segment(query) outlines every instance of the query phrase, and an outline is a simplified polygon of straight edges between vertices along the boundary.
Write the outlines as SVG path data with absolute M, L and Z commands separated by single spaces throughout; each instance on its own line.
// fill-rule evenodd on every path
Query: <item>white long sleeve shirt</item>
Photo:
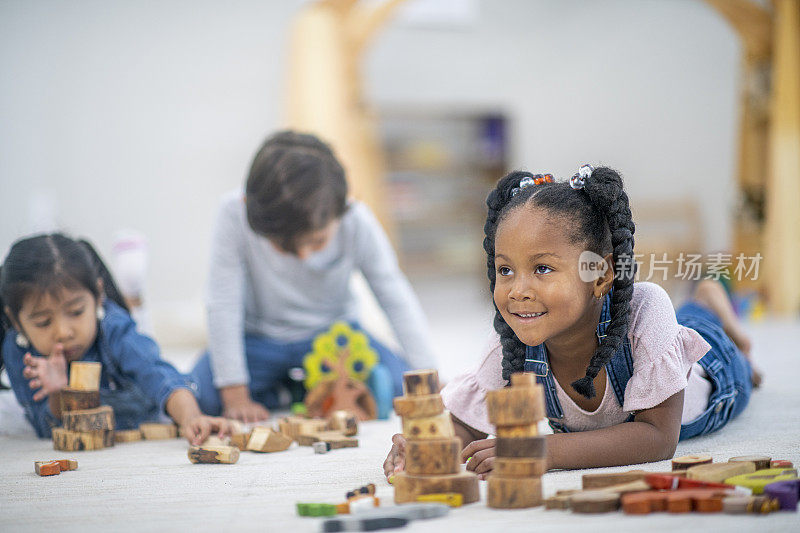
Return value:
M 403 349 L 401 356 L 413 368 L 435 367 L 426 320 L 416 297 L 398 265 L 396 256 L 379 223 L 366 205 L 359 202 L 350 203 L 335 234 L 323 249 L 304 260 L 277 250 L 268 239 L 255 233 L 247 223 L 244 196 L 240 189 L 223 195 L 213 232 L 207 300 L 209 347 L 215 386 L 220 387 L 249 383 L 244 350 L 244 334 L 255 334 L 282 342 L 292 342 L 310 338 L 339 320 L 354 321 L 358 319 L 358 305 L 350 286 L 353 272 L 361 271 L 386 314 Z

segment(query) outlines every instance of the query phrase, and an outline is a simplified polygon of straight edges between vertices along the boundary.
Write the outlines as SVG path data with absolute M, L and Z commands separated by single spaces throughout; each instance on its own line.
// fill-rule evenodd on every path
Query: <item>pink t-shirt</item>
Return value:
M 624 406 L 620 406 L 609 381 L 600 408 L 592 412 L 584 411 L 569 398 L 556 381 L 556 392 L 565 417 L 560 422 L 574 432 L 611 426 L 624 422 L 630 413 L 654 407 L 685 388 L 682 424 L 692 420 L 705 410 L 711 390 L 711 385 L 701 367 L 696 364 L 711 347 L 695 330 L 678 325 L 670 297 L 661 287 L 651 282 L 635 283 L 630 307 L 628 336 L 631 343 L 634 371 L 626 386 Z M 502 350 L 498 333 L 492 332 L 485 354 L 477 368 L 462 374 L 449 383 L 441 392 L 445 406 L 454 415 L 467 424 L 483 432 L 492 434 L 495 428 L 488 420 L 485 398 L 487 391 L 503 388 L 508 382 L 502 378 Z

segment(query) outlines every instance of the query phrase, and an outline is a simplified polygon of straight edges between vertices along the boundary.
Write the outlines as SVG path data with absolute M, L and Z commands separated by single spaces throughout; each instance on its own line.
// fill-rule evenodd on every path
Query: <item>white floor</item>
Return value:
M 0 531 L 118 531 L 180 530 L 213 531 L 319 531 L 319 520 L 295 516 L 294 503 L 300 501 L 339 503 L 346 491 L 369 482 L 377 483 L 379 496 L 390 504 L 393 492 L 381 475 L 381 465 L 388 449 L 390 436 L 400 429 L 399 419 L 361 424 L 360 448 L 340 450 L 324 455 L 314 455 L 310 448 L 293 448 L 285 452 L 261 455 L 244 452 L 236 465 L 191 465 L 186 457 L 187 444 L 180 440 L 138 442 L 100 451 L 66 454 L 53 451 L 49 441 L 41 441 L 24 434 L 0 436 Z M 762 453 L 800 463 L 800 388 L 798 381 L 800 322 L 771 321 L 749 325 L 755 341 L 755 355 L 765 374 L 764 387 L 756 392 L 743 415 L 716 434 L 680 443 L 676 454 L 709 453 L 718 461 L 737 455 Z M 699 515 L 652 515 L 634 518 L 620 513 L 581 516 L 566 512 L 542 510 L 500 511 L 488 509 L 484 501 L 452 511 L 447 518 L 412 523 L 408 529 L 415 531 L 529 531 L 535 528 L 550 531 L 673 531 L 800 531 L 800 513 L 781 513 L 765 516 Z M 485 289 L 479 280 L 415 284 L 431 323 L 444 380 L 475 363 L 490 326 L 491 315 Z M 41 479 L 33 471 L 33 461 L 72 455 L 80 462 L 79 470 Z M 546 496 L 560 489 L 579 488 L 582 471 L 549 472 L 543 479 Z M 191 350 L 166 353 L 185 369 Z M 642 466 L 655 472 L 669 469 L 668 461 Z M 0 418 L 0 428 L 8 428 L 9 418 Z

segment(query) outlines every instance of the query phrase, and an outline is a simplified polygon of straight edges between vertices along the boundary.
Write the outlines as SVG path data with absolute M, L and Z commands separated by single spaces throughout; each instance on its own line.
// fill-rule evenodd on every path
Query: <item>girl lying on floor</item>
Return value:
M 89 243 L 72 239 L 61 234 L 50 234 L 21 239 L 12 246 L 0 272 L 0 305 L 3 309 L 0 332 L 0 349 L 14 393 L 39 437 L 49 437 L 53 426 L 58 425 L 60 417 L 60 391 L 68 384 L 70 363 L 74 361 L 102 362 L 100 390 L 101 403 L 110 405 L 114 410 L 117 429 L 131 429 L 148 420 L 155 420 L 165 412 L 179 425 L 191 444 L 199 444 L 214 431 L 221 436 L 230 432 L 229 421 L 202 415 L 192 391 L 191 383 L 160 357 L 159 348 L 153 340 L 139 333 L 109 272 Z
M 547 417 L 556 434 L 547 436 L 548 468 L 586 468 L 654 462 L 672 457 L 679 440 L 719 430 L 744 410 L 751 394 L 751 366 L 743 350 L 749 350 L 749 342 L 735 316 L 722 286 L 714 281 L 698 283 L 693 299 L 675 312 L 666 291 L 652 283 L 634 283 L 633 239 L 634 225 L 621 178 L 613 169 L 585 166 L 568 182 L 553 182 L 552 177 L 515 172 L 501 179 L 489 196 L 484 245 L 487 255 L 488 275 L 496 309 L 494 324 L 496 333 L 480 366 L 449 383 L 441 393 L 464 445 L 462 460 L 483 479 L 493 468 L 495 449 L 485 401 L 486 392 L 507 386 L 512 372 L 533 372 L 544 389 Z M 383 468 L 387 476 L 404 468 L 405 440 L 397 434 Z

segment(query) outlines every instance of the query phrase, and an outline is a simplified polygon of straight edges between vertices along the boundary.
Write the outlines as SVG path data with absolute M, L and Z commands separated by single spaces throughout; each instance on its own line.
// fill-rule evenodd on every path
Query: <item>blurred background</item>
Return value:
M 649 254 L 731 254 L 731 275 L 737 253 L 765 256 L 758 279 L 732 283 L 746 317 L 757 318 L 769 313 L 796 317 L 800 304 L 797 267 L 800 256 L 800 112 L 798 0 L 443 0 L 363 1 L 166 0 L 162 2 L 2 0 L 0 4 L 0 245 L 3 257 L 13 240 L 35 231 L 61 230 L 92 240 L 110 264 L 125 238 L 146 242 L 145 298 L 159 342 L 174 353 L 193 354 L 205 344 L 204 299 L 212 222 L 221 193 L 243 185 L 252 157 L 266 135 L 288 126 L 316 132 L 332 143 L 346 164 L 354 195 L 370 203 L 393 240 L 401 262 L 430 318 L 437 350 L 451 358 L 474 361 L 492 324 L 482 244 L 485 194 L 506 171 L 519 168 L 567 179 L 585 162 L 612 166 L 622 172 L 633 206 L 645 280 Z M 680 300 L 689 284 L 671 274 L 653 278 Z M 367 289 L 356 280 L 367 310 L 373 309 Z M 371 327 L 390 335 L 378 318 Z M 463 368 L 442 369 L 445 379 Z

